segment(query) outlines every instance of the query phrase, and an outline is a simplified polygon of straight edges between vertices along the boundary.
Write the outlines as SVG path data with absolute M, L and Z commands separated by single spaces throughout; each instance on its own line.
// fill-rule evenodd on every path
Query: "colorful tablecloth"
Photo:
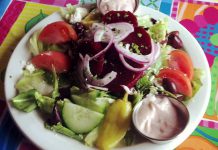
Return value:
M 188 139 L 175 149 L 180 150 L 218 150 L 218 0 L 209 1 L 181 0 L 141 0 L 141 5 L 144 5 L 160 11 L 170 16 L 178 21 L 188 29 L 202 46 L 211 68 L 212 86 L 210 101 L 206 112 L 199 125 Z M 9 113 L 4 100 L 3 84 L 5 71 L 9 58 L 18 42 L 29 29 L 42 19 L 56 11 L 57 11 L 68 3 L 76 4 L 81 3 L 94 3 L 96 0 L 21 0 L 1 0 L 0 5 L 0 81 L 0 105 L 0 150 L 32 150 L 37 149 L 34 145 L 25 138 L 14 123 Z

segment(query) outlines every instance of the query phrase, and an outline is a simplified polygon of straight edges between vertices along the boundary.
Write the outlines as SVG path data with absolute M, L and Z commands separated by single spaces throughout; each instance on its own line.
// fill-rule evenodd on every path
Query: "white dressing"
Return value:
M 124 10 L 127 11 L 134 12 L 134 11 L 136 7 L 136 0 L 118 0 L 120 1 L 116 0 L 101 0 L 99 6 L 100 11 L 104 14 L 105 14 L 110 11 L 112 10 L 116 11 L 120 11 Z
M 153 95 L 149 94 L 139 105 L 140 106 L 136 106 L 133 119 L 135 127 L 144 135 L 150 138 L 162 140 L 169 139 L 179 134 L 184 128 L 186 124 L 180 122 L 184 121 L 183 118 L 188 118 L 186 117 L 180 116 L 181 114 L 178 109 L 177 106 L 172 103 L 168 97 L 158 96 Z

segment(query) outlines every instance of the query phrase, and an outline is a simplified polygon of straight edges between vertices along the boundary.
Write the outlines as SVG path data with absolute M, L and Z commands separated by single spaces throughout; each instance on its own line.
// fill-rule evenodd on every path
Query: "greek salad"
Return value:
M 11 104 L 17 109 L 24 112 L 30 112 L 36 110 L 44 114 L 45 128 L 49 129 L 77 140 L 91 147 L 96 147 L 100 149 L 110 149 L 120 144 L 128 146 L 138 142 L 133 138 L 138 134 L 132 124 L 132 113 L 135 106 L 149 95 L 156 95 L 160 100 L 160 94 L 165 99 L 172 98 L 178 101 L 186 102 L 193 97 L 202 85 L 201 79 L 203 71 L 194 67 L 191 58 L 184 48 L 183 44 L 178 31 L 168 31 L 168 19 L 163 19 L 157 20 L 148 15 L 138 16 L 128 11 L 110 11 L 103 15 L 97 8 L 89 9 L 77 6 L 67 5 L 66 9 L 60 10 L 64 21 L 59 21 L 49 24 L 40 30 L 34 32 L 28 41 L 28 48 L 32 55 L 30 59 L 27 63 L 20 78 L 16 83 L 17 95 L 11 100 Z

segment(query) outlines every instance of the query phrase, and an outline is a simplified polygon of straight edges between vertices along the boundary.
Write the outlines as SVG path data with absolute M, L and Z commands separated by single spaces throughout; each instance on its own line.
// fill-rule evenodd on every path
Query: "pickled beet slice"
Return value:
M 95 42 L 91 40 L 84 40 L 79 42 L 78 49 L 79 53 L 81 53 L 84 57 L 87 53 L 91 58 L 93 56 L 102 50 L 107 44 L 106 44 L 99 42 Z M 94 60 L 93 59 L 90 63 L 90 69 L 93 75 L 100 75 L 102 73 L 104 62 L 104 55 L 102 55 L 100 56 Z
M 132 26 L 138 26 L 137 18 L 136 18 L 134 14 L 128 11 L 111 11 L 109 12 L 102 17 L 103 22 L 108 24 L 110 23 L 125 22 L 132 24 L 134 25 Z
M 112 71 L 118 72 L 117 73 L 117 77 L 111 82 L 107 85 L 105 86 L 112 92 L 122 92 L 123 90 L 123 88 L 119 85 L 125 85 L 130 88 L 132 88 L 141 77 L 143 74 L 143 72 L 133 72 L 127 69 L 122 63 L 119 58 L 118 52 L 116 50 L 114 46 L 110 46 L 112 47 L 106 52 L 105 57 L 105 61 L 102 76 Z M 130 60 L 126 59 L 130 64 L 136 67 L 142 67 L 142 65 L 137 64 L 133 62 Z
M 130 44 L 130 48 L 132 48 L 132 51 L 136 53 L 137 53 L 137 49 L 139 50 L 141 54 L 146 55 L 150 53 L 151 51 L 151 40 L 150 36 L 144 28 L 140 27 L 135 27 L 133 32 L 126 37 L 122 42 L 125 44 L 125 43 L 129 43 Z
M 90 62 L 90 64 L 91 72 L 95 75 L 99 75 L 101 74 L 103 70 L 104 60 L 105 60 L 104 58 L 104 54 L 102 54 L 102 55 L 95 59 Z M 99 52 L 107 46 L 108 45 L 100 42 L 93 42 L 92 45 L 92 50 L 93 54 L 97 54 Z

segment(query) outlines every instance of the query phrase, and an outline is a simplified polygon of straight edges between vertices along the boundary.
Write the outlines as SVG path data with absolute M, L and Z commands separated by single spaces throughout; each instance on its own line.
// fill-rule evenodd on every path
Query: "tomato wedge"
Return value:
M 192 96 L 192 88 L 191 83 L 188 77 L 182 72 L 181 71 L 169 68 L 165 68 L 160 70 L 158 75 L 156 76 L 159 78 L 166 78 L 168 79 L 175 84 L 176 88 L 177 92 L 186 96 Z
M 193 64 L 191 59 L 189 55 L 184 51 L 180 50 L 175 50 L 171 52 L 170 55 L 168 62 L 168 66 L 173 69 L 179 70 L 188 76 L 189 79 L 192 80 L 194 72 Z
M 47 44 L 58 44 L 70 41 L 71 40 L 77 40 L 77 38 L 78 38 L 75 30 L 67 23 L 63 21 L 59 21 L 47 25 L 41 32 L 39 36 L 39 40 Z
M 51 71 L 52 71 L 52 66 L 54 67 L 57 73 L 60 73 L 68 71 L 70 68 L 70 57 L 66 55 L 63 53 L 55 51 L 45 51 L 47 52 L 43 52 L 38 55 L 34 56 L 31 61 L 33 65 L 37 68 L 44 69 Z

